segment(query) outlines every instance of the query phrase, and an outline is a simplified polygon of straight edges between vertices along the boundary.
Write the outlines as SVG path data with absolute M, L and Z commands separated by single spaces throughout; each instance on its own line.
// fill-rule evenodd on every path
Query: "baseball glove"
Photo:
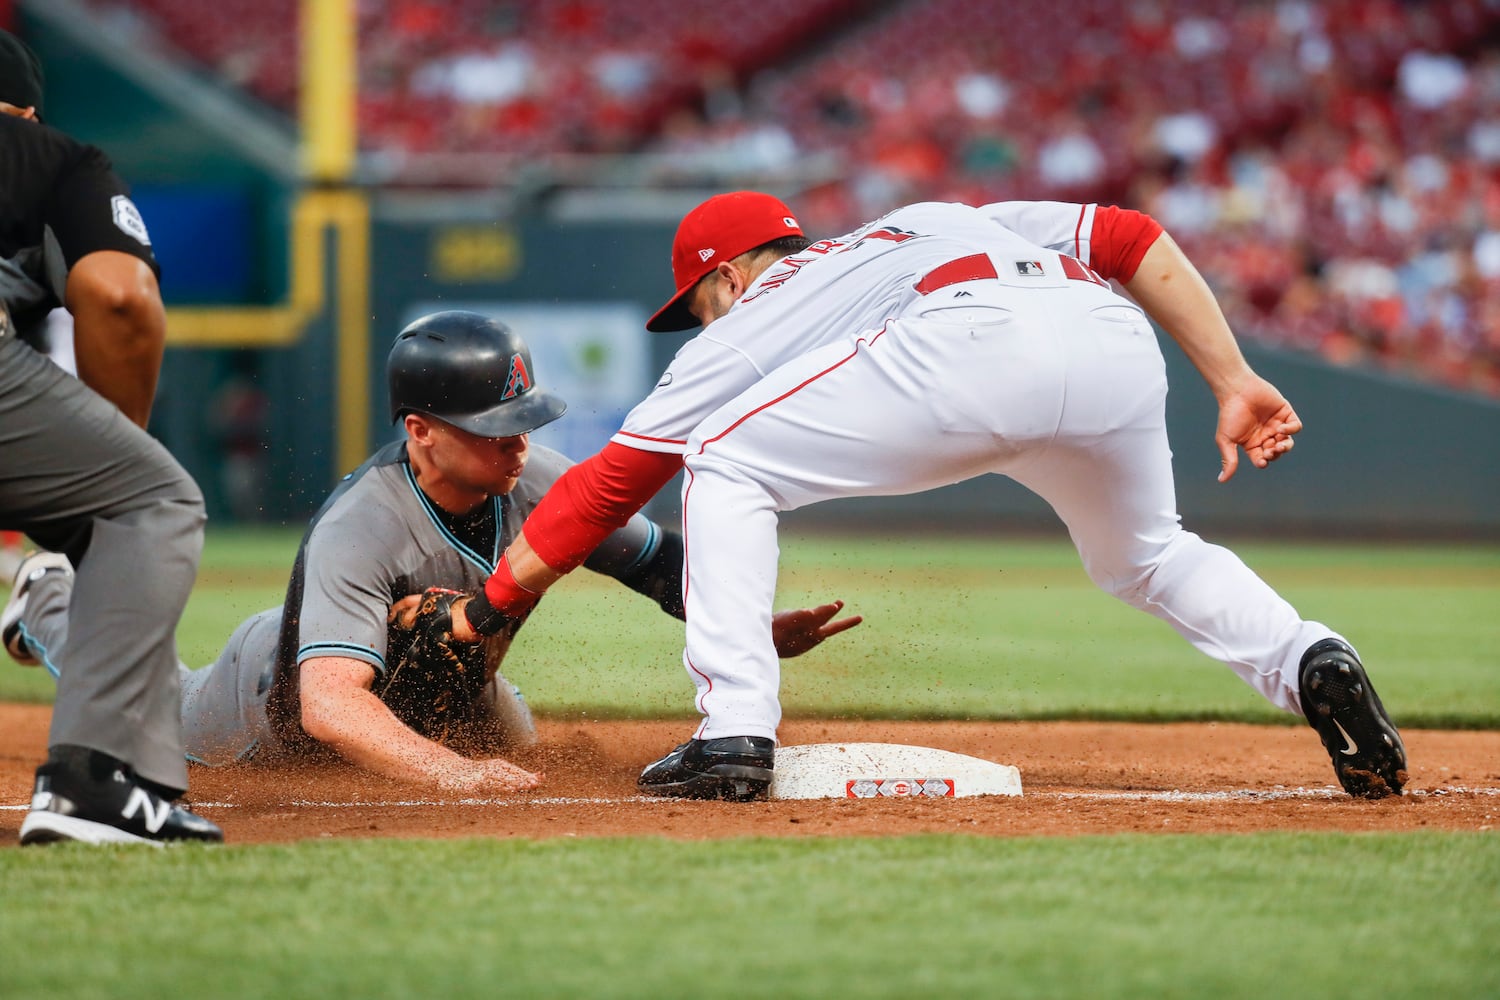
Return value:
M 371 688 L 402 722 L 428 738 L 440 742 L 472 722 L 480 706 L 480 696 L 488 679 L 486 643 L 455 641 L 451 628 L 452 605 L 464 593 L 437 587 L 425 590 L 414 612 L 390 616 L 386 660 L 388 669 Z

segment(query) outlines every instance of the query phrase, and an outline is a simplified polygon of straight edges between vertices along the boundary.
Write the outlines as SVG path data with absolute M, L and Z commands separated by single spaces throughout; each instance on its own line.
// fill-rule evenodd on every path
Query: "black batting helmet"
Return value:
M 415 320 L 398 334 L 386 362 L 390 410 L 394 422 L 410 411 L 427 414 L 482 437 L 508 437 L 530 432 L 562 416 L 567 403 L 537 386 L 530 352 L 524 341 L 505 325 L 479 313 L 457 310 L 434 313 Z

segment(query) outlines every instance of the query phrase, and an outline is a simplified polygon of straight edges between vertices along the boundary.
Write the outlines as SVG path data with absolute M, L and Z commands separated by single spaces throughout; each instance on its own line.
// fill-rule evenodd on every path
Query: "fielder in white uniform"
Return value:
M 678 292 L 647 326 L 654 329 L 706 328 L 679 352 L 653 392 L 632 411 L 607 448 L 558 482 L 468 612 L 470 622 L 519 604 L 573 566 L 593 535 L 648 500 L 683 456 L 687 632 L 684 659 L 703 719 L 692 739 L 644 771 L 641 787 L 667 795 L 754 798 L 769 784 L 779 717 L 779 663 L 768 632 L 777 572 L 777 514 L 836 497 L 908 494 L 990 473 L 1006 474 L 1046 499 L 1066 525 L 1092 580 L 1118 598 L 1167 622 L 1198 649 L 1224 663 L 1272 704 L 1306 717 L 1323 739 L 1345 790 L 1372 798 L 1398 792 L 1406 778 L 1404 749 L 1350 644 L 1326 625 L 1306 620 L 1230 552 L 1182 529 L 1177 511 L 1164 413 L 1165 365 L 1148 315 L 1176 339 L 1212 388 L 1220 404 L 1221 481 L 1235 474 L 1240 447 L 1259 468 L 1288 451 L 1301 424 L 1281 393 L 1249 369 L 1205 283 L 1160 226 L 1143 214 L 1090 205 L 1018 202 L 981 206 L 928 203 L 905 206 L 841 238 L 785 249 L 801 232 L 790 209 L 769 195 L 740 192 L 711 199 L 684 219 L 673 249 Z M 1112 290 L 1113 277 L 1135 301 Z

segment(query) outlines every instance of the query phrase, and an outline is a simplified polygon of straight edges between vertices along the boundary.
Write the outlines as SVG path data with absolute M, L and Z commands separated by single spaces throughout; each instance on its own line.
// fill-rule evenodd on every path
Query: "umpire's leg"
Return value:
M 204 514 L 200 489 L 160 443 L 125 418 L 113 405 L 14 338 L 0 339 L 0 525 L 22 530 L 39 543 L 69 556 L 77 570 L 48 745 L 86 746 L 126 761 L 144 778 L 170 789 L 186 790 L 187 777 L 182 738 L 175 632 L 194 580 L 201 551 Z

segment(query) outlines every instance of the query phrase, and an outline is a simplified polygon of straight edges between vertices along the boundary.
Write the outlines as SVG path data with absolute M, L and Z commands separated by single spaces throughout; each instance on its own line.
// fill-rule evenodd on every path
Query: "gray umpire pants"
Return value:
M 40 545 L 67 555 L 77 570 L 67 616 L 67 641 L 48 653 L 60 668 L 48 744 L 90 747 L 127 762 L 144 778 L 172 789 L 186 790 L 175 632 L 195 579 L 201 551 L 205 516 L 200 489 L 161 444 L 122 415 L 114 406 L 15 337 L 0 338 L 0 528 L 22 531 Z

